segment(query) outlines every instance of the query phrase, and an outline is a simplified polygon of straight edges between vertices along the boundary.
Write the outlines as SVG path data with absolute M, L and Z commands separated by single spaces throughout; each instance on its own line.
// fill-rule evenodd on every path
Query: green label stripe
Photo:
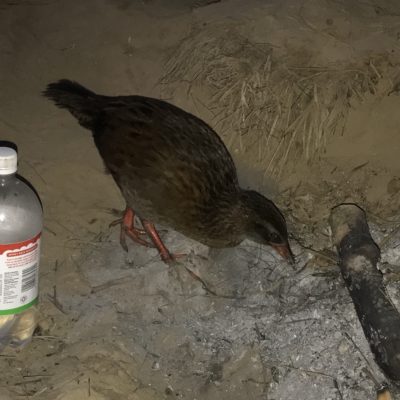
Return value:
M 0 315 L 7 315 L 20 313 L 24 311 L 34 305 L 38 303 L 38 298 L 37 296 L 34 300 L 29 303 L 19 307 L 12 309 L 4 310 L 0 310 Z

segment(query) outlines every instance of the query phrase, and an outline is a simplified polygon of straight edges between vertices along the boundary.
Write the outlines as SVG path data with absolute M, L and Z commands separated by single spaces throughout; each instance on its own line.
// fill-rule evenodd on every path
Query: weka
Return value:
M 288 243 L 288 234 L 284 217 L 272 202 L 257 192 L 240 188 L 234 163 L 229 152 L 217 134 L 202 120 L 164 101 L 140 96 L 118 96 L 114 97 L 98 95 L 75 82 L 67 80 L 62 80 L 48 85 L 43 94 L 61 108 L 66 108 L 78 121 L 80 125 L 92 131 L 95 143 L 104 162 L 120 189 L 127 204 L 121 228 L 121 244 L 126 250 L 125 235 L 144 245 L 150 244 L 141 236 L 147 233 L 165 262 L 174 261 L 174 255 L 169 252 L 161 240 L 153 224 L 158 223 L 171 228 L 210 247 L 219 248 L 236 246 L 246 238 L 262 244 L 267 244 L 276 249 L 281 256 L 293 262 L 293 256 Z M 134 227 L 135 214 L 139 217 L 144 230 Z

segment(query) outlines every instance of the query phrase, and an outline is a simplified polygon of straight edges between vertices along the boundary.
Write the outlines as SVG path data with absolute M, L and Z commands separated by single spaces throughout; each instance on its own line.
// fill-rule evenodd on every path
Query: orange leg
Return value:
M 162 241 L 154 225 L 150 222 L 146 220 L 141 219 L 142 226 L 158 250 L 163 261 L 168 264 L 174 261 L 178 258 L 186 256 L 186 254 L 171 254 Z
M 132 240 L 144 246 L 149 247 L 153 247 L 153 245 L 140 237 L 141 235 L 145 235 L 147 232 L 142 229 L 135 228 L 135 213 L 131 208 L 127 207 L 124 214 L 123 218 L 115 221 L 110 224 L 110 226 L 115 226 L 113 225 L 121 224 L 120 238 L 120 243 L 122 247 L 126 252 L 128 249 L 126 242 L 126 235 Z
M 162 241 L 154 225 L 148 221 L 146 220 L 142 220 L 141 218 L 141 222 L 144 229 L 158 250 L 163 261 L 167 263 L 173 261 L 173 257 Z
M 144 229 L 139 229 L 135 227 L 135 211 L 127 206 L 123 218 L 115 221 L 110 224 L 110 227 L 121 223 L 120 242 L 122 247 L 125 251 L 129 251 L 126 242 L 126 235 L 133 241 L 147 247 L 156 247 L 160 254 L 162 260 L 168 264 L 174 261 L 178 258 L 186 256 L 185 254 L 171 254 L 162 241 L 154 225 L 150 222 L 144 219 L 140 219 L 142 225 Z M 145 240 L 140 236 L 146 235 L 150 238 L 152 243 Z

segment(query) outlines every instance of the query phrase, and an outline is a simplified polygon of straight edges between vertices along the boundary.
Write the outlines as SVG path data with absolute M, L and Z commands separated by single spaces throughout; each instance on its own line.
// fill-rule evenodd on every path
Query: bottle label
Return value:
M 0 243 L 0 315 L 19 313 L 37 303 L 38 295 L 39 262 L 40 254 L 40 239 L 41 235 L 40 233 L 32 239 L 22 242 L 4 245 Z

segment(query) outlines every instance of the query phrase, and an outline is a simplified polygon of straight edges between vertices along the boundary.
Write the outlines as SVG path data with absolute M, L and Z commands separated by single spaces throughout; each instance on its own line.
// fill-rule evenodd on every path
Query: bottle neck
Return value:
M 0 176 L 0 186 L 4 186 L 5 185 L 9 182 L 15 179 L 16 175 L 16 173 L 11 173 L 13 174 L 1 175 Z

